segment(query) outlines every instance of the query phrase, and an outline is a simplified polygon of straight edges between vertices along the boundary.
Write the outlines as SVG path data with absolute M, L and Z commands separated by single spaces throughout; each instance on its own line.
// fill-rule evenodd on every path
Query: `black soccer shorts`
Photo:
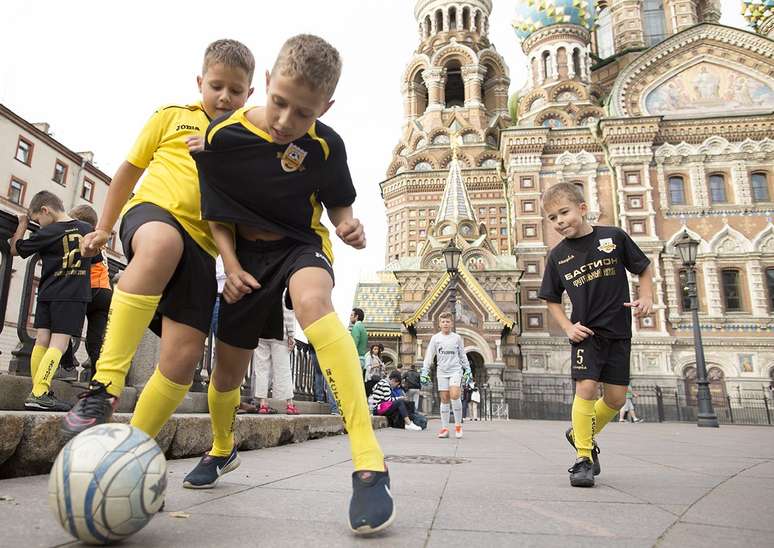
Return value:
M 315 267 L 324 268 L 334 280 L 333 269 L 328 259 L 319 247 L 285 238 L 277 241 L 252 241 L 236 236 L 236 253 L 242 268 L 253 276 L 261 284 L 260 288 L 244 296 L 237 303 L 229 304 L 222 298 L 219 312 L 218 339 L 232 346 L 247 349 L 257 348 L 259 339 L 284 339 L 282 298 L 290 278 L 297 271 L 306 267 Z M 286 305 L 292 309 L 292 303 L 288 293 L 285 298 Z
M 581 380 L 590 379 L 601 382 L 616 385 L 627 386 L 630 381 L 630 363 L 631 339 L 611 339 L 599 336 L 593 335 L 578 343 L 572 343 L 571 358 L 571 375 L 574 380 Z
M 35 328 L 49 329 L 52 333 L 66 334 L 76 338 L 81 336 L 86 315 L 88 303 L 81 301 L 39 301 L 36 306 L 34 324 Z
M 156 314 L 149 327 L 155 333 L 161 337 L 161 317 L 165 316 L 175 321 L 192 327 L 208 335 L 217 292 L 217 284 L 215 274 L 215 259 L 195 242 L 170 212 L 154 204 L 142 203 L 131 208 L 123 217 L 120 229 L 120 235 L 125 255 L 130 261 L 133 255 L 131 241 L 134 234 L 142 225 L 151 222 L 162 222 L 177 229 L 183 240 L 183 253 L 175 271 L 163 292 Z

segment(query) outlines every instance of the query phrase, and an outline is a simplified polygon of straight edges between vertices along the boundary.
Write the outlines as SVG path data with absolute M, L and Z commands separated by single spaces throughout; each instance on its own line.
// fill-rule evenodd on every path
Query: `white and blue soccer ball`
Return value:
M 142 529 L 163 504 L 167 482 L 165 457 L 156 442 L 142 431 L 127 424 L 109 423 L 90 428 L 69 441 L 59 454 L 52 468 L 49 483 L 49 504 L 64 529 L 81 541 L 91 544 L 107 544 L 119 541 Z

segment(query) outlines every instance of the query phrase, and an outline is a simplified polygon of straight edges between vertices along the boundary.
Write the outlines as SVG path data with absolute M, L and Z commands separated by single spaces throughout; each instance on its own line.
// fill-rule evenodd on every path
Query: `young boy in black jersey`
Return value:
M 196 166 L 189 154 L 186 139 L 204 131 L 212 119 L 243 106 L 250 92 L 255 60 L 249 49 L 235 40 L 223 39 L 211 43 L 205 51 L 201 75 L 196 78 L 201 100 L 190 104 L 171 105 L 158 109 L 147 123 L 112 180 L 98 224 L 83 240 L 84 254 L 95 255 L 107 243 L 114 225 L 121 215 L 120 237 L 129 262 L 114 290 L 102 349 L 90 387 L 65 417 L 61 427 L 63 435 L 68 438 L 109 419 L 121 394 L 133 355 L 148 325 L 161 337 L 159 364 L 138 399 L 131 423 L 154 438 L 187 394 L 209 330 L 216 295 L 215 264 L 217 249 L 207 222 L 201 219 L 199 186 Z
M 594 476 L 600 473 L 597 447 L 594 438 L 623 406 L 630 378 L 629 367 L 631 340 L 631 308 L 636 317 L 650 315 L 652 308 L 653 281 L 649 259 L 622 229 L 609 226 L 591 226 L 586 219 L 587 207 L 581 190 L 573 183 L 558 183 L 543 193 L 542 202 L 546 217 L 554 229 L 564 237 L 549 254 L 539 295 L 547 303 L 550 314 L 571 340 L 571 372 L 576 384 L 576 393 L 572 409 L 572 426 L 565 435 L 577 453 L 577 460 L 569 470 L 571 486 L 588 487 L 594 486 Z M 639 299 L 630 302 L 628 271 L 639 276 Z M 568 293 L 572 306 L 572 317 L 568 320 L 561 303 L 564 290 Z M 599 382 L 604 384 L 604 397 L 597 399 Z
M 221 474 L 239 465 L 233 435 L 233 418 L 239 402 L 239 388 L 259 338 L 282 338 L 282 293 L 315 351 L 346 423 L 355 468 L 349 514 L 351 530 L 362 535 L 387 528 L 395 516 L 384 457 L 372 429 L 370 415 L 363 389 L 360 362 L 353 340 L 334 312 L 331 296 L 334 281 L 332 248 L 327 229 L 321 223 L 323 204 L 340 240 L 358 250 L 366 245 L 363 227 L 353 215 L 351 206 L 356 196 L 347 163 L 344 143 L 334 130 L 317 120 L 329 109 L 342 66 L 338 52 L 322 38 L 301 34 L 288 40 L 282 47 L 272 70 L 266 74 L 267 105 L 241 109 L 212 123 L 201 141 L 189 143 L 199 169 L 203 217 L 209 221 L 227 272 L 218 331 L 217 362 L 209 390 L 229 394 L 231 406 L 210 406 L 213 429 L 213 448 L 184 480 L 185 487 L 212 488 Z
M 29 217 L 40 225 L 40 229 L 27 239 L 23 239 L 28 226 L 28 216 L 20 214 L 17 229 L 10 241 L 11 254 L 26 258 L 36 253 L 40 255 L 42 270 L 38 293 L 34 326 L 38 330 L 30 361 L 31 376 L 33 380 L 33 389 L 24 404 L 27 410 L 68 411 L 71 406 L 57 400 L 51 392 L 51 383 L 71 338 L 81 336 L 87 306 L 91 299 L 90 278 L 90 259 L 81 257 L 80 248 L 81 238 L 91 231 L 91 226 L 84 222 L 69 217 L 60 198 L 51 192 L 41 191 L 32 198 L 29 209 Z

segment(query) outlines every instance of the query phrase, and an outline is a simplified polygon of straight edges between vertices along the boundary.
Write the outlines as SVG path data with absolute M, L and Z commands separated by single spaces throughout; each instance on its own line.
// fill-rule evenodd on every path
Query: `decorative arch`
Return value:
M 460 167 L 469 168 L 475 167 L 471 159 L 467 154 L 458 152 L 457 157 L 458 162 L 462 165 Z M 444 155 L 439 163 L 440 169 L 446 169 L 451 162 L 453 154 L 449 151 L 445 156 Z
M 493 151 L 485 151 L 477 156 L 475 164 L 478 166 L 482 166 L 482 164 L 488 160 L 492 159 L 498 162 L 500 161 L 500 157 L 498 153 Z
M 404 168 L 404 170 L 408 167 L 405 159 L 400 158 L 393 161 L 390 165 L 387 171 L 387 176 L 392 177 L 396 175 L 400 172 L 400 168 Z
M 706 240 L 705 240 L 697 233 L 693 231 L 686 226 L 684 226 L 674 233 L 667 241 L 665 245 L 665 252 L 679 258 L 679 254 L 674 244 L 684 231 L 688 233 L 690 237 L 700 242 L 698 250 L 698 255 L 706 254 L 710 252 L 710 247 Z
M 562 123 L 563 127 L 572 127 L 573 121 L 571 117 L 564 111 L 557 109 L 553 108 L 542 112 L 535 118 L 535 126 L 542 126 L 544 122 L 548 119 L 558 118 Z
M 711 252 L 721 255 L 735 254 L 751 252 L 753 250 L 751 242 L 741 233 L 727 224 L 709 241 L 709 247 Z
M 480 132 L 473 128 L 469 128 L 462 131 L 461 136 L 463 144 L 472 142 L 477 143 L 483 141 L 483 137 Z M 471 136 L 475 137 L 471 141 Z
M 449 44 L 441 48 L 434 54 L 430 60 L 430 65 L 434 67 L 442 67 L 451 60 L 455 60 L 459 61 L 461 65 L 474 64 L 478 64 L 478 57 L 473 49 L 463 44 L 454 41 Z
M 385 347 L 383 351 L 382 350 L 382 355 L 391 358 L 393 364 L 397 364 L 400 363 L 399 356 L 394 350 L 389 348 Z
M 770 254 L 774 254 L 774 225 L 770 221 L 767 226 L 757 235 L 752 239 L 752 247 L 755 252 Z
M 465 338 L 469 339 L 473 343 L 465 346 L 465 352 L 478 352 L 484 359 L 484 364 L 491 364 L 495 362 L 493 353 L 487 341 L 477 332 L 465 327 L 456 327 L 455 331 L 463 337 L 463 343 Z
M 555 102 L 560 100 L 558 98 L 561 93 L 570 91 L 576 94 L 578 98 L 578 101 L 583 101 L 588 99 L 586 91 L 582 85 L 573 81 L 569 81 L 556 86 L 551 92 L 550 97 L 550 101 Z
M 483 261 L 483 266 L 486 268 L 495 268 L 495 259 L 492 254 L 481 248 L 469 248 L 462 253 L 461 258 L 461 263 L 467 266 L 470 259 L 476 258 L 480 257 Z M 467 268 L 470 270 L 484 270 L 481 268 L 474 268 L 476 269 Z
M 449 133 L 447 129 L 443 127 L 439 128 L 437 128 L 431 131 L 428 135 L 428 140 L 430 144 L 432 144 L 435 138 L 440 135 L 444 135 L 449 136 Z
M 411 170 L 415 170 L 417 164 L 421 162 L 426 162 L 430 164 L 433 170 L 438 169 L 438 165 L 433 159 L 432 157 L 425 155 L 421 155 L 411 160 L 409 166 Z
M 542 99 L 543 103 L 547 103 L 549 99 L 546 91 L 542 88 L 538 88 L 524 96 L 519 98 L 518 105 L 519 114 L 522 116 L 532 111 L 535 106 L 536 101 Z
M 491 48 L 487 48 L 478 52 L 479 63 L 487 66 L 487 72 L 485 76 L 488 78 L 492 77 L 499 78 L 509 78 L 509 69 L 505 64 L 501 55 Z M 494 69 L 490 75 L 490 67 Z
M 424 54 L 415 54 L 409 62 L 403 74 L 402 81 L 407 82 L 412 82 L 417 73 L 427 69 L 430 67 L 430 59 L 428 55 Z
M 412 142 L 411 147 L 412 149 L 416 151 L 420 146 L 424 146 L 424 144 L 420 144 L 422 140 L 424 140 L 426 145 L 427 139 L 427 135 L 425 134 L 420 134 L 416 136 L 415 136 Z

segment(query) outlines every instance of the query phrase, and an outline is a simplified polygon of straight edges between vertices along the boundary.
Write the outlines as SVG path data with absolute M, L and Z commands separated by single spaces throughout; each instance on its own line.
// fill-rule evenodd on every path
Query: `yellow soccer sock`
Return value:
M 43 357 L 47 350 L 47 347 L 35 344 L 33 348 L 31 355 L 30 362 L 30 369 L 31 373 L 30 375 L 34 384 L 34 382 L 38 369 Z
M 619 411 L 618 409 L 612 409 L 605 403 L 603 398 L 599 398 L 594 405 L 595 419 L 595 435 L 600 433 L 606 424 L 608 424 L 612 418 L 618 415 Z
M 155 437 L 182 401 L 190 388 L 191 384 L 184 385 L 173 382 L 164 376 L 157 367 L 155 371 L 145 386 L 137 402 L 130 424 L 145 432 L 151 437 Z
M 574 441 L 578 457 L 586 457 L 591 459 L 592 443 L 595 427 L 595 401 L 582 399 L 576 394 L 573 402 L 572 411 L 572 421 Z
M 346 426 L 351 446 L 352 457 L 355 470 L 385 471 L 384 457 L 373 431 L 370 414 L 363 387 L 362 372 L 358 355 L 352 338 L 343 326 L 335 313 L 331 312 L 310 325 L 303 331 L 314 348 L 322 371 L 336 400 Z
M 210 382 L 208 390 L 208 403 L 213 435 L 213 444 L 209 455 L 219 457 L 226 457 L 230 455 L 234 445 L 234 428 L 236 415 L 240 402 L 240 387 L 224 392 L 217 391 L 214 387 L 214 383 Z
M 54 376 L 58 368 L 63 352 L 50 346 L 45 352 L 42 357 L 36 372 L 33 382 L 34 382 L 32 392 L 34 396 L 40 396 L 46 393 L 50 390 L 50 386 Z
M 99 360 L 96 365 L 96 372 L 93 379 L 108 386 L 107 390 L 111 395 L 119 397 L 124 387 L 126 375 L 131 365 L 131 361 L 146 329 L 152 319 L 161 298 L 160 295 L 151 296 L 126 293 L 116 288 L 113 293 L 103 345 Z

